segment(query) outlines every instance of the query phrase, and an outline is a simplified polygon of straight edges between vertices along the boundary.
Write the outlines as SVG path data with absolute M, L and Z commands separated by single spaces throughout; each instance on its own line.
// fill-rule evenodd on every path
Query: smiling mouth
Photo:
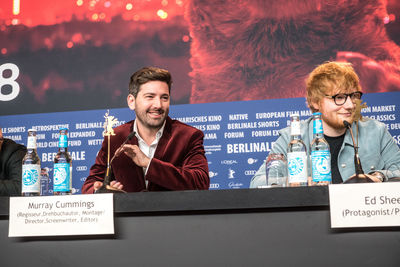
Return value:
M 348 118 L 352 117 L 352 114 L 351 113 L 347 113 L 345 114 L 340 114 L 340 116 Z
M 149 111 L 148 114 L 152 115 L 150 116 L 160 117 L 165 113 L 161 110 L 159 111 Z

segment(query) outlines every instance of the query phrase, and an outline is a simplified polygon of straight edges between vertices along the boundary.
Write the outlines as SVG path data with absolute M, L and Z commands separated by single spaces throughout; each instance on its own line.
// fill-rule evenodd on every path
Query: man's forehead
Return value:
M 145 94 L 168 94 L 169 96 L 169 88 L 167 83 L 162 81 L 150 81 L 141 85 L 138 93 Z
M 337 88 L 339 87 L 335 87 L 330 89 L 325 92 L 331 95 L 339 94 L 344 93 L 350 93 L 358 91 L 356 88 L 350 87 L 343 87 Z

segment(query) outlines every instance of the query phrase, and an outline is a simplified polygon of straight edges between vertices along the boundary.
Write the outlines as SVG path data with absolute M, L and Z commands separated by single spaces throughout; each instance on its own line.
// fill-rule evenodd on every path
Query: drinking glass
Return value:
M 267 185 L 270 187 L 286 187 L 287 185 L 287 162 L 284 155 L 283 154 L 275 153 L 270 153 L 266 161 L 266 177 Z

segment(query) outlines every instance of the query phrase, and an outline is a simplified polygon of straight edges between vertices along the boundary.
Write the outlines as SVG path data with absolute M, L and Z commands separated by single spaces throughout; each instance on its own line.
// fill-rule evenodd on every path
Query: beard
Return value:
M 145 110 L 141 111 L 136 110 L 136 119 L 142 123 L 145 127 L 152 129 L 160 129 L 164 123 L 169 112 L 169 109 L 164 110 L 161 109 L 157 110 L 161 116 L 159 119 L 156 119 L 149 117 L 148 113 L 153 112 L 156 110 Z
M 335 129 L 340 130 L 341 130 L 346 128 L 344 124 L 343 123 L 344 120 L 351 124 L 354 122 L 353 117 L 350 117 L 342 119 L 338 117 L 334 118 L 324 117 L 323 115 L 323 119 L 326 124 Z
M 322 115 L 323 118 L 326 124 L 327 124 L 331 127 L 338 130 L 346 128 L 343 123 L 343 119 L 344 120 L 351 124 L 356 121 L 361 120 L 362 120 L 361 110 L 367 107 L 366 103 L 362 103 L 362 100 L 355 100 L 355 107 L 353 111 L 352 112 L 352 116 L 350 117 L 341 118 L 339 115 L 334 116 L 336 117 L 326 116 Z M 324 112 L 321 114 L 325 114 Z
M 322 109 L 321 108 L 322 117 L 323 121 L 330 127 L 337 130 L 342 130 L 346 128 L 342 121 L 346 120 L 348 123 L 352 124 L 354 121 L 354 111 L 353 109 L 352 116 L 341 116 L 336 112 L 327 112 Z

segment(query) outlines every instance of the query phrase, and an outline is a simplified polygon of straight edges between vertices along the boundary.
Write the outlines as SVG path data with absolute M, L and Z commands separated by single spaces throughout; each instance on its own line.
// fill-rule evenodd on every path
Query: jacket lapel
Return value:
M 167 145 L 172 135 L 172 119 L 168 116 L 166 120 L 166 122 L 162 137 L 160 139 L 155 152 L 154 157 L 158 159 L 162 159 L 164 156 Z

